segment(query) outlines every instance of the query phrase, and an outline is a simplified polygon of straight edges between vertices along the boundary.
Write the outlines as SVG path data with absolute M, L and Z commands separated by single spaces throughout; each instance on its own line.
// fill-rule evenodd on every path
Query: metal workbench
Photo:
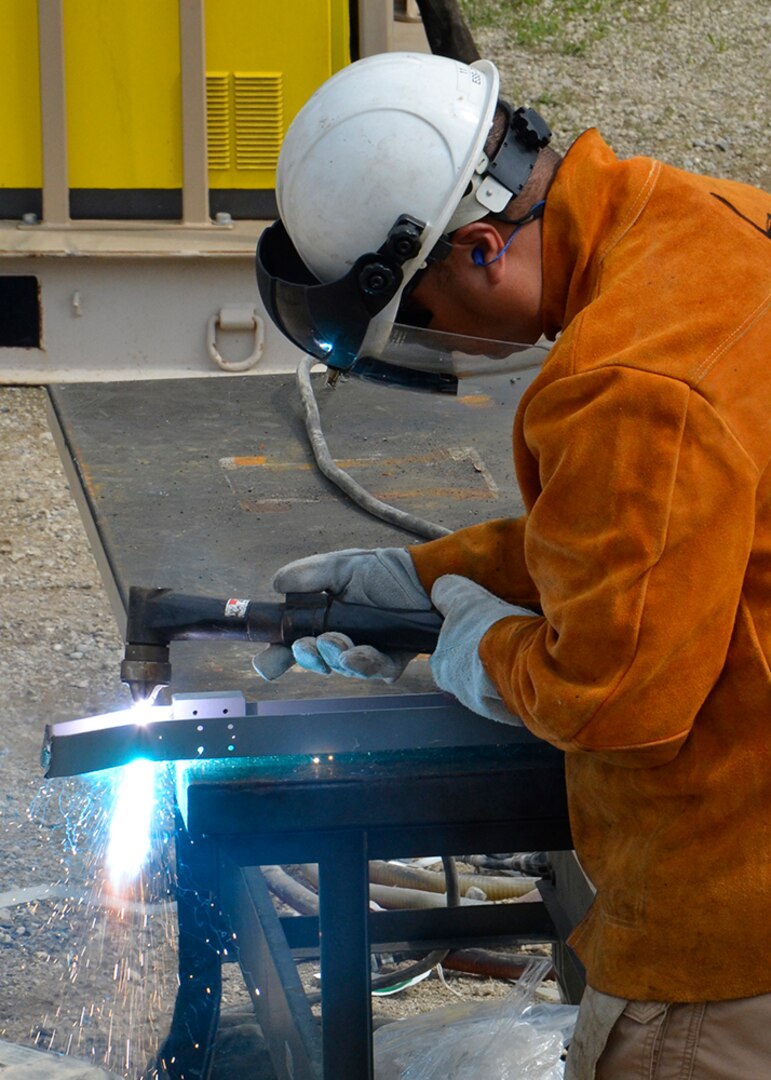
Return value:
M 252 700 L 277 700 L 269 725 L 271 756 L 192 765 L 179 773 L 178 851 L 181 990 L 163 1056 L 167 1075 L 186 1080 L 208 1076 L 218 1012 L 220 963 L 238 959 L 280 1078 L 371 1078 L 370 950 L 524 940 L 556 941 L 562 989 L 575 1001 L 583 973 L 563 941 L 589 897 L 544 880 L 545 903 L 367 914 L 367 859 L 514 850 L 570 850 L 562 755 L 522 730 L 478 720 L 456 704 L 434 694 L 427 663 L 418 660 L 393 688 L 292 672 L 270 685 L 252 675 L 248 645 L 192 642 L 172 646 L 173 691 L 240 689 Z M 169 586 L 191 592 L 271 598 L 271 575 L 287 560 L 317 551 L 409 543 L 411 538 L 347 504 L 313 466 L 292 376 L 50 387 L 51 422 L 120 626 L 130 584 Z M 520 512 L 510 457 L 510 425 L 523 382 L 501 379 L 474 385 L 461 400 L 405 394 L 351 382 L 318 396 L 332 456 L 375 494 L 451 528 Z M 320 873 L 320 916 L 278 919 L 259 870 L 261 864 L 318 862 Z M 322 1022 L 320 1033 L 297 977 L 291 953 L 321 950 Z M 369 721 L 385 709 L 405 732 L 404 745 L 387 744 Z M 348 746 L 341 727 L 334 729 L 334 753 L 325 753 L 325 733 L 341 710 L 359 725 Z M 296 741 L 310 713 L 318 725 L 312 742 Z M 281 753 L 282 715 L 289 735 Z M 425 736 L 438 722 L 442 738 Z M 348 696 L 338 708 L 329 695 Z

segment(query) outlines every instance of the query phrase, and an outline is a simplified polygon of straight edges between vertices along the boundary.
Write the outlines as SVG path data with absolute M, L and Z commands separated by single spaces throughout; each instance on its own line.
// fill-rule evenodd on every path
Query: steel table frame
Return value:
M 570 849 L 561 754 L 534 739 L 522 746 L 466 748 L 451 762 L 445 754 L 381 755 L 363 765 L 337 758 L 332 764 L 275 766 L 272 775 L 242 780 L 193 778 L 187 786 L 186 820 L 178 828 L 180 956 L 180 992 L 172 1028 L 163 1053 L 167 1074 L 175 1080 L 205 1080 L 210 1071 L 216 1027 L 221 963 L 227 959 L 239 962 L 279 1080 L 371 1080 L 373 1074 L 370 993 L 370 950 L 413 951 L 507 942 L 560 942 L 567 929 L 565 902 L 554 882 L 547 883 L 548 903 L 505 904 L 414 911 L 368 912 L 368 859 L 473 851 Z M 258 867 L 271 863 L 319 863 L 319 917 L 278 918 Z M 321 1032 L 313 1017 L 295 968 L 295 958 L 319 951 L 321 963 Z M 576 1001 L 583 987 L 583 971 L 568 950 L 559 956 L 558 973 L 565 998 Z

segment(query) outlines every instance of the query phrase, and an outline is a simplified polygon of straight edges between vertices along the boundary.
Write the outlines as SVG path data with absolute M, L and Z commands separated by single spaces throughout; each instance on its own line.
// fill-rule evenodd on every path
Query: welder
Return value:
M 499 101 L 497 69 L 484 60 L 469 67 L 441 57 L 394 54 L 362 60 L 332 77 L 303 108 L 287 134 L 276 175 L 280 220 L 264 235 L 257 254 L 260 289 L 277 326 L 331 371 L 439 389 L 497 357 L 502 368 L 542 335 L 555 342 L 516 410 L 512 445 L 525 516 L 487 522 L 417 546 L 315 554 L 281 569 L 274 584 L 279 592 L 327 589 L 342 599 L 376 606 L 439 609 L 445 620 L 431 664 L 436 684 L 482 715 L 520 724 L 565 751 L 572 831 L 578 857 L 598 893 L 570 942 L 586 967 L 588 984 L 567 1069 L 573 1079 L 682 1076 L 697 1080 L 765 1078 L 771 1061 L 771 362 L 769 355 L 770 197 L 747 185 L 687 173 L 645 156 L 620 161 L 594 129 L 584 132 L 561 158 L 549 145 L 549 127 L 537 113 Z M 404 651 L 386 655 L 335 633 L 271 648 L 254 660 L 263 677 L 275 678 L 294 662 L 316 671 L 394 680 L 410 659 Z

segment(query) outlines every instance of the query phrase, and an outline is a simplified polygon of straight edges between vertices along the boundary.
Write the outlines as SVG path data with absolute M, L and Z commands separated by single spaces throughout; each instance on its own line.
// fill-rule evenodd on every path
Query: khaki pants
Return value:
M 565 1080 L 769 1080 L 771 1076 L 771 993 L 749 998 L 715 1002 L 675 1003 L 625 1001 L 587 988 L 582 1001 L 575 1036 L 569 1052 Z

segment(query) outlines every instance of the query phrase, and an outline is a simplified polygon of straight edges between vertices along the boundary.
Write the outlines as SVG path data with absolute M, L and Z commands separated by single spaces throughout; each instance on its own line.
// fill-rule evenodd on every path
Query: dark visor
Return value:
M 305 266 L 281 221 L 277 221 L 262 234 L 257 247 L 256 266 L 258 286 L 262 300 L 271 319 L 296 346 L 326 364 L 344 371 L 352 367 L 359 353 L 371 320 L 384 309 L 398 292 L 403 280 L 401 265 L 419 249 L 420 223 L 400 219 L 379 252 L 363 254 L 342 278 L 327 284 L 320 283 Z M 403 240 L 405 227 L 414 246 L 407 250 L 394 252 L 395 241 Z

